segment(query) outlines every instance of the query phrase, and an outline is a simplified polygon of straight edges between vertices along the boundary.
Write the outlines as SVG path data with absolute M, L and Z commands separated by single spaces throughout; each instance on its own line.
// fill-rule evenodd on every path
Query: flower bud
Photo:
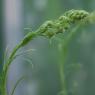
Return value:
M 20 46 L 24 46 L 34 38 L 37 34 L 36 32 L 29 32 L 24 38 L 21 42 Z
M 71 10 L 67 12 L 64 14 L 64 15 L 68 17 L 71 21 L 72 22 L 74 22 L 79 21 L 83 19 L 89 15 L 89 13 L 83 10 Z

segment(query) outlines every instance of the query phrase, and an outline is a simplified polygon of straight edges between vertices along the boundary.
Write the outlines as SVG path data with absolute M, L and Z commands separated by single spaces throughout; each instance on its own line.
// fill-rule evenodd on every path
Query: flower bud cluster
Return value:
M 40 25 L 40 28 L 36 31 L 40 33 L 40 35 L 46 36 L 50 38 L 51 37 L 55 35 L 56 34 L 61 33 L 65 31 L 69 28 L 71 24 L 77 22 L 77 21 L 81 21 L 87 17 L 88 15 L 89 17 L 89 13 L 83 10 L 73 10 L 75 9 L 68 11 L 63 14 L 63 16 L 59 17 L 57 20 L 53 21 L 49 21 L 45 22 L 41 27 Z
M 66 12 L 64 15 L 69 18 L 70 21 L 73 22 L 79 21 L 83 19 L 89 15 L 89 13 L 83 10 L 76 10 L 72 9 L 72 10 Z

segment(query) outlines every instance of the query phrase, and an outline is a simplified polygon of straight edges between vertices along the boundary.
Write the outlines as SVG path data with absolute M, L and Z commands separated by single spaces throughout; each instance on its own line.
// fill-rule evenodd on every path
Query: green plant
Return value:
M 71 10 L 69 11 L 68 11 L 65 13 L 60 17 L 56 20 L 52 21 L 48 21 L 44 23 L 44 24 L 40 26 L 38 30 L 31 32 L 29 32 L 19 44 L 14 48 L 9 57 L 7 61 L 3 66 L 3 69 L 1 73 L 0 74 L 0 91 L 2 95 L 7 95 L 6 84 L 7 86 L 7 74 L 9 67 L 17 56 L 17 51 L 26 45 L 32 40 L 36 37 L 39 36 L 44 36 L 49 38 L 49 39 L 59 33 L 65 33 L 73 24 L 78 25 L 75 29 L 74 27 L 75 30 L 74 30 L 69 33 L 68 34 L 65 38 L 64 41 L 64 47 L 61 47 L 59 50 L 60 53 L 61 48 L 63 48 L 64 52 L 65 53 L 61 55 L 64 56 L 64 60 L 65 62 L 66 50 L 66 49 L 72 36 L 77 32 L 77 28 L 81 27 L 79 26 L 81 25 L 89 23 L 93 23 L 95 20 L 95 14 L 94 12 L 90 14 L 87 12 L 83 10 Z M 62 91 L 64 90 L 65 93 L 63 94 L 67 95 L 67 92 L 65 88 L 65 84 L 64 75 L 63 68 L 62 68 L 64 64 L 64 62 L 62 65 L 61 61 L 59 65 L 60 70 L 60 74 L 62 85 Z M 18 84 L 22 79 L 22 78 L 19 80 L 18 80 L 11 94 L 12 95 L 14 94 L 15 89 Z

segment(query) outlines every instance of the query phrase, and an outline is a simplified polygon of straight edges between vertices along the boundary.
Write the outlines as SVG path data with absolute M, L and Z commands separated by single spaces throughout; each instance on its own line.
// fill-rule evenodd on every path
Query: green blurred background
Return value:
M 89 12 L 94 11 L 95 7 L 95 0 L 0 0 L 0 64 L 0 70 L 2 69 L 4 50 L 5 52 L 6 47 L 8 47 L 8 55 L 12 49 L 23 37 L 26 34 L 30 31 L 35 31 L 41 24 L 47 20 L 50 20 L 58 18 L 61 15 L 66 11 L 70 9 L 83 9 L 89 11 Z M 63 61 L 63 56 L 60 57 L 60 55 L 58 52 L 58 45 L 63 44 L 62 41 L 62 35 L 60 40 L 58 37 L 53 38 L 51 44 L 49 39 L 42 37 L 38 37 L 36 38 L 24 48 L 20 51 L 18 52 L 22 52 L 25 50 L 32 49 L 34 50 L 30 52 L 14 61 L 11 67 L 10 66 L 8 81 L 8 92 L 9 94 L 11 90 L 15 83 L 21 76 L 26 75 L 27 75 L 28 78 L 22 81 L 18 87 L 15 92 L 15 95 L 57 95 L 61 91 L 61 87 L 58 64 L 60 60 Z M 64 68 L 65 74 L 66 84 L 66 88 L 68 92 L 68 95 L 95 95 L 95 30 L 94 25 L 89 25 L 78 31 L 83 31 L 80 33 L 78 32 L 75 37 L 72 38 L 70 43 L 68 47 L 68 51 Z M 30 28 L 28 29 L 23 29 L 25 28 Z

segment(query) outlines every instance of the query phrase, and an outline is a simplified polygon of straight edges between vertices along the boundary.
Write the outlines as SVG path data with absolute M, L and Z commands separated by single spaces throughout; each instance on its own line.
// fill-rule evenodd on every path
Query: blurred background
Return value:
M 83 9 L 89 11 L 89 12 L 94 11 L 95 7 L 95 0 L 0 0 L 0 64 L 0 71 L 2 70 L 3 60 L 3 56 L 6 49 L 7 47 L 7 55 L 9 55 L 14 46 L 19 43 L 19 42 L 24 36 L 26 34 L 31 31 L 35 31 L 41 24 L 47 20 L 50 20 L 58 18 L 61 15 L 66 11 L 70 9 Z M 13 87 L 17 80 L 23 76 L 24 76 L 28 77 L 22 81 L 21 82 L 17 88 L 14 94 L 15 95 L 58 95 L 58 94 L 61 90 L 61 86 L 59 70 L 58 63 L 63 60 L 63 56 L 60 57 L 60 55 L 58 52 L 58 45 L 63 43 L 59 40 L 56 37 L 52 39 L 51 43 L 49 39 L 42 37 L 37 37 L 21 50 L 17 53 L 20 53 L 26 50 L 33 49 L 33 50 L 17 58 L 10 67 L 9 71 L 8 82 L 8 93 L 9 95 Z M 73 38 L 72 38 L 69 46 L 65 64 L 64 67 L 65 76 L 66 88 L 68 92 L 68 95 L 95 95 L 95 30 L 94 25 L 87 25 L 89 26 L 83 28 L 81 33 L 77 33 L 77 35 Z

